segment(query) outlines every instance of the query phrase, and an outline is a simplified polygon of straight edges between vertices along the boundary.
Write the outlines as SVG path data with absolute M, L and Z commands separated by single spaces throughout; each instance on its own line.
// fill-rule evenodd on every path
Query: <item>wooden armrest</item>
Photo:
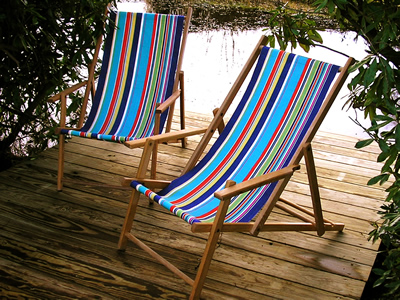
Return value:
M 155 135 L 146 139 L 145 138 L 137 140 L 129 141 L 125 142 L 124 145 L 132 149 L 134 148 L 143 147 L 148 139 L 150 139 L 156 142 L 160 143 L 167 142 L 173 140 L 181 139 L 188 136 L 200 134 L 204 133 L 207 129 L 208 128 L 201 128 L 199 129 L 186 129 L 178 131 L 174 131 L 172 132 Z
M 164 180 L 148 179 L 128 178 L 125 178 L 121 179 L 121 185 L 125 187 L 129 187 L 131 182 L 134 181 L 140 182 L 142 184 L 151 189 L 160 189 L 164 188 L 170 184 L 172 182 L 170 181 Z
M 79 83 L 74 85 L 75 86 L 70 87 L 55 95 L 47 99 L 49 100 L 46 101 L 51 102 L 55 102 L 59 100 L 60 100 L 62 95 L 67 95 L 73 92 L 78 89 L 87 84 L 88 81 L 84 81 Z
M 181 94 L 181 90 L 177 90 L 167 99 L 157 107 L 156 112 L 157 113 L 162 113 L 170 107 L 180 95 Z
M 271 173 L 265 174 L 237 184 L 226 188 L 222 190 L 215 193 L 214 196 L 222 201 L 231 199 L 232 197 L 254 189 L 265 185 L 279 180 L 292 175 L 296 170 L 300 169 L 300 165 L 292 165 L 285 168 L 275 171 Z

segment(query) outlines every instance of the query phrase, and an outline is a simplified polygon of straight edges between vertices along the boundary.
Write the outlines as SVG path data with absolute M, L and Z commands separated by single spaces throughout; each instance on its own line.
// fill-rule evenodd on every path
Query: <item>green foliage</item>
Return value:
M 380 239 L 385 247 L 384 254 L 384 260 L 381 267 L 374 269 L 374 273 L 379 277 L 374 286 L 385 286 L 385 291 L 389 298 L 400 296 L 400 146 L 400 103 L 399 99 L 400 81 L 400 75 L 399 71 L 400 59 L 399 51 L 400 47 L 399 31 L 400 21 L 400 0 L 381 1 L 375 0 L 360 1 L 354 0 L 317 0 L 314 4 L 316 13 L 327 12 L 331 18 L 336 20 L 343 31 L 352 31 L 365 41 L 368 47 L 368 55 L 363 59 L 352 66 L 350 70 L 355 75 L 349 85 L 350 94 L 347 104 L 355 109 L 362 110 L 365 117 L 370 119 L 372 125 L 364 130 L 369 134 L 370 138 L 356 143 L 357 148 L 365 147 L 376 141 L 381 151 L 376 161 L 384 163 L 379 175 L 369 180 L 368 185 L 390 183 L 385 201 L 379 212 L 381 219 L 374 224 L 375 228 L 368 237 L 373 241 Z M 322 42 L 316 32 L 318 28 L 301 13 L 291 11 L 283 7 L 279 7 L 273 11 L 275 17 L 270 20 L 271 29 L 267 35 L 272 46 L 276 40 L 282 49 L 286 49 L 289 44 L 295 49 L 298 44 L 306 51 Z
M 292 9 L 287 9 L 285 4 L 284 6 L 279 6 L 274 10 L 270 12 L 274 15 L 269 19 L 268 26 L 269 34 L 267 35 L 271 46 L 275 48 L 275 41 L 277 41 L 281 49 L 286 49 L 290 43 L 292 48 L 296 48 L 298 45 L 308 53 L 310 46 L 315 46 L 315 42 L 322 43 L 322 39 L 316 28 L 316 22 L 308 17 L 306 12 L 293 13 Z
M 388 203 L 381 206 L 380 214 L 383 222 L 380 224 L 375 223 L 374 225 L 375 229 L 370 233 L 370 238 L 374 241 L 380 238 L 384 245 L 382 265 L 375 267 L 372 271 L 376 274 L 378 278 L 374 283 L 374 288 L 382 286 L 385 288 L 387 299 L 392 299 L 393 296 L 398 296 L 400 289 L 400 243 L 399 245 L 400 237 L 400 208 L 397 201 L 389 201 Z M 399 186 L 389 188 L 389 193 L 394 192 L 397 199 L 399 195 Z
M 1 160 L 8 159 L 14 155 L 30 155 L 47 147 L 49 141 L 55 138 L 52 129 L 56 125 L 55 114 L 59 108 L 47 104 L 47 98 L 56 91 L 63 89 L 66 84 L 81 80 L 81 69 L 91 61 L 95 40 L 103 31 L 104 13 L 109 0 L 3 0 L 0 12 L 0 124 L 0 156 Z

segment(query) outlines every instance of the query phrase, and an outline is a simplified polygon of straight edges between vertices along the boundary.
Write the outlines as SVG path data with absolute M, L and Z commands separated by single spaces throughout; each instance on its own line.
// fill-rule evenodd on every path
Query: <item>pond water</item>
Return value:
M 185 53 L 183 68 L 185 75 L 185 99 L 186 111 L 197 112 L 212 115 L 212 110 L 221 104 L 259 39 L 264 33 L 262 28 L 254 30 L 247 30 L 239 32 L 233 32 L 229 30 L 215 30 L 189 33 Z M 355 111 L 351 108 L 343 108 L 348 92 L 346 83 L 321 126 L 320 130 L 362 138 L 368 137 L 359 126 L 349 118 L 356 119 L 366 127 L 369 123 L 363 119 L 363 113 Z M 354 41 L 354 35 L 327 31 L 320 33 L 324 41 L 324 45 L 359 59 L 366 55 L 364 43 L 360 40 Z M 317 47 L 312 49 L 307 53 L 300 49 L 294 49 L 293 52 L 343 66 L 348 58 L 325 48 Z M 136 1 L 127 3 L 118 3 L 118 10 L 140 11 L 146 11 L 146 5 L 144 1 Z

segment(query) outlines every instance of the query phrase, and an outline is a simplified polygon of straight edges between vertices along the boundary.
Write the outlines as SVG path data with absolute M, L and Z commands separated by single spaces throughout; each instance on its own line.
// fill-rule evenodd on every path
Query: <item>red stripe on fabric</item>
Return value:
M 104 133 L 108 126 L 111 118 L 114 112 L 115 105 L 120 91 L 123 73 L 124 69 L 125 69 L 126 55 L 127 46 L 129 38 L 130 32 L 129 30 L 125 30 L 124 35 L 122 49 L 120 56 L 120 60 L 119 65 L 116 81 L 114 86 L 115 86 L 107 116 L 99 133 Z M 127 18 L 125 23 L 124 28 L 131 28 L 132 18 L 132 13 L 127 13 Z
M 242 210 L 243 207 L 246 207 L 245 211 L 241 214 L 234 219 L 236 219 L 244 214 L 246 214 L 246 211 L 250 210 L 253 207 L 246 204 L 248 203 L 245 201 L 243 201 L 239 204 L 241 205 L 236 206 L 234 210 L 233 210 L 228 213 L 227 214 L 225 219 L 227 219 L 231 217 L 232 216 L 236 215 L 237 212 L 241 210 Z M 256 190 L 251 190 L 246 196 L 246 198 L 248 198 L 252 197 L 252 195 L 256 193 Z
M 150 51 L 151 55 L 149 58 L 148 66 L 147 66 L 144 84 L 144 86 L 141 97 L 139 107 L 139 111 L 142 111 L 143 107 L 145 104 L 145 100 L 147 92 L 147 88 L 149 80 L 149 76 L 153 59 L 153 54 L 157 32 L 157 26 L 159 15 L 155 13 L 155 16 L 153 24 L 153 29 L 151 43 Z M 139 123 L 139 118 L 142 114 L 137 114 L 133 125 L 131 131 L 130 131 L 128 136 L 132 136 Z
M 262 160 L 272 143 L 278 135 L 279 131 L 290 110 L 291 104 L 293 104 L 294 100 L 295 100 L 296 96 L 295 96 L 299 90 L 301 86 L 301 84 L 307 72 L 308 67 L 311 61 L 311 59 L 306 61 L 306 65 L 300 78 L 300 80 L 291 99 L 282 119 L 272 137 L 270 141 L 262 154 L 248 174 L 244 180 L 248 180 Z M 234 215 L 238 211 L 244 206 L 243 202 L 242 205 L 237 206 L 234 210 L 230 212 L 227 216 Z M 279 155 L 283 150 L 284 147 L 281 147 L 280 151 L 278 153 L 275 157 L 275 158 L 279 157 Z M 247 195 L 247 197 L 251 197 L 251 195 L 255 193 L 255 190 L 251 191 L 250 191 L 249 195 Z M 207 217 L 207 214 L 203 215 Z
M 162 76 L 164 70 L 168 70 L 168 67 L 165 69 L 166 61 L 169 62 L 173 55 L 166 55 L 168 48 L 166 44 L 168 43 L 168 38 L 170 30 L 170 25 L 171 19 L 174 20 L 171 16 L 166 19 L 166 25 L 164 25 L 165 30 L 164 35 L 162 39 L 163 43 L 162 48 L 162 52 L 160 60 L 160 65 L 158 69 L 158 73 L 152 75 L 157 77 L 156 84 L 153 97 L 154 99 L 158 99 L 160 94 L 163 95 L 165 90 L 165 87 L 162 91 L 160 88 L 162 82 L 166 83 L 165 86 L 169 86 L 167 85 L 168 77 L 167 75 L 164 79 Z M 143 132 L 147 132 L 152 124 L 152 122 L 146 122 L 146 125 Z M 161 103 L 163 103 L 166 99 L 161 98 Z M 156 106 L 156 102 L 153 102 L 152 106 Z M 175 47 L 170 47 L 172 53 L 174 48 Z M 173 27 L 176 29 L 176 26 Z M 174 40 L 172 37 L 172 41 Z
M 304 102 L 308 103 L 309 99 L 311 98 L 313 93 L 311 93 L 315 88 L 315 86 L 319 83 L 316 81 L 314 79 L 310 89 Z M 296 119 L 292 126 L 288 135 L 289 136 L 292 134 L 300 120 L 301 119 L 297 118 Z M 298 113 L 298 115 L 302 115 L 309 116 L 311 112 L 310 109 L 307 113 L 303 114 L 306 108 L 307 107 L 303 105 L 301 110 Z M 304 70 L 300 82 L 304 79 L 306 71 L 311 62 L 311 58 L 310 60 L 307 60 L 307 63 Z M 314 78 L 318 78 L 322 72 L 322 70 L 321 66 L 318 66 L 317 72 Z M 280 149 L 275 157 L 279 157 L 286 147 L 280 147 Z M 294 146 L 292 142 L 292 146 L 288 148 L 292 148 Z
M 169 35 L 171 18 L 167 18 L 166 23 L 163 41 L 164 43 L 162 50 L 162 56 L 159 70 L 158 79 L 156 83 L 157 88 L 155 90 L 155 99 L 159 98 L 159 94 L 163 94 L 165 89 L 164 88 L 161 92 L 160 87 L 162 83 L 162 74 L 164 70 L 164 69 L 168 70 L 168 67 L 171 56 L 166 54 L 168 49 L 166 43 L 168 43 L 168 39 L 166 37 L 170 36 Z M 168 76 L 166 76 L 165 80 L 168 80 Z M 161 104 L 164 100 L 166 99 L 161 99 Z M 170 47 L 171 50 L 173 50 L 173 47 Z M 168 57 L 168 60 L 164 59 Z M 165 68 L 165 65 L 167 65 L 167 68 Z
M 248 130 L 251 126 L 252 122 L 255 118 L 261 105 L 262 105 L 263 101 L 259 101 L 264 98 L 269 89 L 273 79 L 271 78 L 274 76 L 270 76 L 266 84 L 262 94 L 257 104 L 255 109 L 254 109 L 250 118 L 245 127 L 242 131 L 239 137 L 234 144 L 229 152 L 222 161 L 219 165 L 219 167 L 214 170 L 202 183 L 198 185 L 196 189 L 193 190 L 189 193 L 177 200 L 170 203 L 176 204 L 187 199 L 195 194 L 200 190 L 210 181 L 211 181 L 214 176 L 216 176 L 231 158 L 234 153 L 243 140 L 246 135 Z M 280 52 L 278 56 L 277 61 L 274 66 L 271 72 L 273 75 L 278 71 L 279 63 L 281 60 L 284 52 Z
M 302 74 L 291 99 L 290 100 L 289 104 L 287 107 L 281 120 L 268 144 L 265 148 L 262 154 L 248 174 L 244 180 L 248 180 L 253 173 L 254 171 L 260 163 L 260 161 L 264 158 L 265 154 L 269 149 L 272 143 L 276 138 L 278 134 L 283 123 L 287 116 L 299 90 L 301 86 L 301 84 L 306 74 L 306 71 L 312 59 L 308 59 L 305 67 L 303 70 Z
M 218 206 L 216 206 L 216 207 L 204 214 L 196 217 L 196 219 L 201 220 L 199 219 L 207 218 L 212 215 L 212 214 L 217 212 L 218 208 Z
M 280 52 L 276 60 L 276 62 L 271 72 L 271 75 L 268 80 L 260 97 L 260 99 L 264 99 L 269 90 L 274 76 L 272 75 L 276 74 L 281 63 L 281 61 L 283 57 L 284 52 Z M 254 170 L 258 165 L 264 156 L 266 151 L 270 146 L 273 140 L 275 140 L 275 139 L 277 135 L 277 131 L 275 131 L 269 143 L 262 154 L 249 173 L 244 180 L 248 180 L 250 176 L 254 171 Z M 284 120 L 288 113 L 290 104 L 285 112 L 284 116 L 281 120 L 278 127 L 279 128 L 281 127 Z M 230 216 L 233 212 L 234 212 L 239 210 L 244 204 L 237 206 L 234 211 L 229 213 Z M 291 104 L 295 100 L 293 96 L 290 102 Z M 299 88 L 299 86 L 297 86 L 295 91 L 297 92 Z M 204 216 L 208 216 L 210 214 L 204 214 Z M 259 104 L 263 102 L 264 101 L 259 101 Z M 302 77 L 303 78 L 304 77 L 304 73 L 303 72 Z M 254 190 L 249 193 L 254 193 Z M 215 208 L 215 212 L 217 209 L 219 208 Z M 256 111 L 258 110 L 253 110 Z

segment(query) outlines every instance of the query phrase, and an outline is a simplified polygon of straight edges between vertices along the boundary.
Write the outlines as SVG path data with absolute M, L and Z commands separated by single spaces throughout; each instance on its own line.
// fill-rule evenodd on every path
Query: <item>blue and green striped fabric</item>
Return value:
M 116 29 L 106 38 L 102 66 L 97 88 L 92 107 L 86 122 L 81 130 L 61 130 L 61 134 L 67 134 L 110 141 L 122 142 L 147 137 L 154 134 L 155 113 L 156 105 L 166 100 L 172 93 L 179 54 L 184 20 L 183 16 L 144 13 L 120 12 L 111 12 L 111 19 L 115 21 Z M 162 116 L 161 125 L 162 130 L 168 111 Z
M 296 151 L 303 140 L 322 104 L 339 67 L 286 52 L 264 47 L 261 53 L 250 82 L 244 95 L 234 114 L 217 140 L 205 157 L 190 171 L 172 182 L 168 187 L 157 194 L 134 180 L 130 185 L 191 224 L 195 222 L 213 222 L 220 201 L 213 196 L 215 192 L 223 189 L 227 180 L 242 181 L 283 168 L 289 165 Z M 248 222 L 252 220 L 268 199 L 277 183 L 273 183 L 233 198 L 224 222 Z

